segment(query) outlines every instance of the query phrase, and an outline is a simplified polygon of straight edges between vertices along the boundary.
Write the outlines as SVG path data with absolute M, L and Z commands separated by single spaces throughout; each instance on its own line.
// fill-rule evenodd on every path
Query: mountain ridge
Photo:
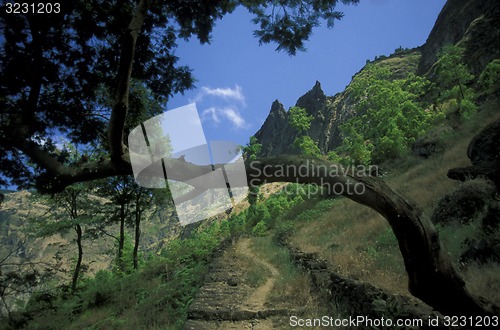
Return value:
M 499 19 L 499 5 L 494 1 L 448 0 L 439 15 L 437 20 L 426 41 L 422 46 L 407 50 L 399 49 L 389 56 L 382 55 L 367 63 L 389 67 L 395 79 L 405 78 L 409 73 L 428 76 L 431 80 L 433 76 L 432 69 L 437 60 L 438 53 L 443 46 L 450 44 L 462 46 L 465 50 L 464 59 L 475 74 L 479 74 L 491 60 L 499 57 L 500 41 L 500 30 L 497 23 Z M 321 88 L 321 83 L 317 80 L 315 85 L 297 100 L 296 106 L 304 108 L 312 118 L 310 129 L 307 134 L 317 143 L 320 151 L 324 154 L 340 145 L 342 138 L 338 127 L 354 115 L 354 104 L 349 96 L 349 84 L 345 90 L 332 96 L 327 96 Z M 293 146 L 293 142 L 297 136 L 297 132 L 289 125 L 287 113 L 282 104 L 277 99 L 271 107 L 269 115 L 255 135 L 262 147 L 260 156 L 271 156 L 281 154 L 299 154 L 299 150 Z M 353 79 L 364 71 L 366 66 L 353 75 Z

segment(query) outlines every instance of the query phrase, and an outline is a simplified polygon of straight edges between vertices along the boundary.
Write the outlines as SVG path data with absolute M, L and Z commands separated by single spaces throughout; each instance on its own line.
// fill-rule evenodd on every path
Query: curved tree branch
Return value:
M 489 304 L 481 299 L 470 294 L 465 287 L 465 283 L 452 266 L 450 259 L 440 242 L 438 234 L 429 219 L 423 216 L 421 210 L 416 206 L 396 193 L 381 180 L 375 177 L 363 176 L 357 173 L 335 174 L 343 171 L 335 171 L 337 165 L 327 161 L 300 156 L 279 156 L 255 161 L 247 166 L 247 172 L 249 183 L 258 184 L 273 182 L 286 182 L 313 183 L 323 187 L 331 193 L 339 193 L 354 201 L 372 208 L 387 219 L 398 241 L 409 280 L 409 289 L 411 293 L 439 311 L 448 315 L 496 315 L 500 313 L 499 307 Z M 302 167 L 307 176 L 300 176 L 291 175 L 281 176 L 283 167 L 288 168 L 295 168 Z M 268 175 L 273 172 L 280 175 Z M 352 189 L 357 185 L 359 189 Z
M 141 0 L 137 5 L 133 16 L 124 34 L 122 41 L 119 65 L 116 80 L 116 91 L 109 123 L 108 131 L 110 159 L 104 159 L 97 162 L 91 162 L 83 164 L 73 164 L 69 166 L 58 161 L 55 156 L 44 150 L 31 139 L 32 128 L 30 122 L 33 117 L 40 94 L 41 82 L 41 48 L 34 47 L 37 51 L 34 61 L 40 62 L 34 75 L 33 82 L 27 104 L 21 116 L 17 133 L 11 135 L 5 143 L 7 147 L 19 149 L 38 165 L 47 171 L 50 181 L 50 185 L 47 189 L 51 192 L 60 192 L 67 186 L 77 182 L 88 181 L 107 177 L 132 173 L 130 161 L 124 141 L 124 127 L 129 105 L 129 88 L 137 38 L 146 17 L 152 0 Z M 30 21 L 33 34 L 33 42 L 38 43 L 38 32 Z

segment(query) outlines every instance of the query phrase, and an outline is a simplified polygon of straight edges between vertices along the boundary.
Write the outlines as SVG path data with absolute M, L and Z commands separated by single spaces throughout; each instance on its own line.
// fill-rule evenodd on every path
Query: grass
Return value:
M 331 315 L 337 318 L 348 317 L 349 314 L 340 306 L 331 304 L 327 305 L 323 301 L 319 301 L 318 295 L 311 291 L 312 285 L 310 276 L 295 265 L 292 260 L 288 249 L 278 244 L 271 231 L 270 235 L 263 237 L 256 237 L 252 238 L 252 248 L 257 256 L 271 264 L 279 270 L 279 275 L 275 279 L 274 286 L 268 297 L 267 307 L 272 308 L 287 308 L 299 312 L 298 317 L 310 319 L 318 319 L 326 315 Z M 287 318 L 279 326 L 280 329 L 295 329 L 296 327 L 291 327 Z M 307 329 L 322 329 L 325 327 L 318 327 L 314 326 Z
M 297 245 L 304 251 L 318 253 L 330 263 L 334 269 L 346 276 L 381 286 L 394 292 L 403 294 L 407 293 L 404 274 L 403 262 L 396 241 L 391 242 L 387 237 L 390 228 L 385 220 L 374 211 L 349 200 L 343 198 L 338 200 L 334 207 L 320 217 L 313 223 L 301 223 L 296 235 L 292 236 L 292 243 Z
M 274 286 L 268 298 L 269 303 L 276 307 L 283 306 L 289 306 L 294 302 L 298 303 L 296 307 L 298 310 L 318 308 L 318 305 L 310 291 L 311 285 L 309 276 L 305 273 L 298 269 L 291 259 L 288 249 L 277 244 L 278 243 L 269 235 L 264 237 L 256 237 L 252 238 L 252 248 L 257 256 L 276 267 L 279 273 L 278 277 L 275 279 Z
M 475 293 L 500 307 L 500 282 L 499 278 L 500 270 L 500 264 L 496 263 L 488 263 L 484 265 L 472 264 L 468 267 L 461 270 L 461 274 L 466 283 L 466 288 L 471 292 Z
M 225 258 L 232 259 L 234 263 L 235 268 L 246 270 L 241 274 L 243 274 L 240 280 L 244 283 L 253 288 L 255 288 L 265 283 L 267 279 L 271 274 L 269 270 L 264 266 L 256 262 L 251 258 L 247 256 L 239 254 L 233 249 L 226 250 Z

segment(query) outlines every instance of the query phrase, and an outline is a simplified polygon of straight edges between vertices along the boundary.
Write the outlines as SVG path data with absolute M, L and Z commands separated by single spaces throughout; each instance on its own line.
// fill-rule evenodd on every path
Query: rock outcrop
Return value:
M 498 142 L 500 139 L 500 120 L 488 126 L 479 133 L 471 142 L 468 147 L 467 154 L 473 166 L 462 168 L 456 168 L 449 170 L 447 176 L 451 179 L 463 181 L 481 176 L 486 177 L 494 183 L 500 192 L 500 148 Z
M 262 145 L 261 154 L 265 156 L 288 153 L 296 135 L 288 123 L 288 119 L 287 113 L 282 104 L 277 99 L 273 103 L 269 114 L 261 128 L 255 135 L 255 136 Z
M 481 72 L 484 67 L 493 59 L 499 56 L 499 44 L 500 30 L 498 27 L 500 7 L 497 0 L 448 0 L 440 13 L 436 22 L 426 42 L 421 48 L 422 56 L 419 65 L 418 73 L 423 74 L 429 71 L 437 59 L 437 54 L 442 47 L 449 44 L 458 44 L 466 49 L 464 56 L 468 65 L 471 67 L 476 74 Z
M 346 101 L 348 94 L 344 92 L 333 97 L 326 96 L 322 90 L 320 82 L 316 81 L 312 89 L 299 98 L 295 105 L 302 108 L 312 117 L 311 127 L 307 133 L 313 140 L 317 142 L 321 151 L 325 152 L 337 146 L 340 141 L 340 135 L 337 127 L 352 114 L 351 108 L 348 101 Z M 277 99 L 272 105 L 270 113 L 261 128 L 255 135 L 255 136 L 262 145 L 261 156 L 269 156 L 283 154 L 298 154 L 299 150 L 292 145 L 298 134 L 288 123 L 288 113 Z

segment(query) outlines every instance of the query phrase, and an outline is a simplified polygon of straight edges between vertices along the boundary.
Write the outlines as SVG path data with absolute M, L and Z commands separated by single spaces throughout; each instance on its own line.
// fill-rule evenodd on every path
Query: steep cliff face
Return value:
M 309 91 L 298 99 L 295 106 L 303 108 L 307 110 L 308 114 L 314 115 L 325 106 L 327 98 L 322 89 L 319 81 L 316 81 L 314 87 Z
M 273 103 L 269 114 L 261 128 L 255 135 L 255 136 L 262 145 L 261 154 L 265 156 L 287 153 L 287 149 L 293 141 L 292 130 L 288 124 L 287 113 L 282 104 L 277 99 Z M 287 138 L 287 141 L 282 140 Z
M 425 74 L 432 73 L 432 67 L 436 61 L 439 50 L 447 44 L 456 44 L 465 47 L 465 60 L 476 74 L 481 72 L 492 59 L 500 57 L 499 51 L 500 47 L 499 6 L 495 0 L 448 0 L 438 18 L 425 44 L 417 49 L 398 51 L 390 56 L 381 56 L 372 64 L 382 66 L 389 69 L 393 74 L 393 79 L 400 79 L 405 77 L 410 73 Z M 325 95 L 318 81 L 313 88 L 298 99 L 295 105 L 306 109 L 307 113 L 313 117 L 308 135 L 317 142 L 322 154 L 334 149 L 341 143 L 340 125 L 353 116 L 355 105 L 350 97 L 350 88 L 331 97 Z M 261 156 L 267 156 L 281 154 L 293 154 L 299 151 L 292 146 L 297 134 L 289 125 L 287 113 L 282 104 L 277 99 L 273 104 L 269 115 L 259 131 L 255 135 L 263 146 Z M 363 68 L 353 78 L 363 73 Z
M 468 65 L 472 68 L 475 73 L 479 73 L 491 60 L 499 56 L 500 42 L 499 18 L 500 8 L 497 0 L 448 0 L 441 12 L 426 42 L 421 49 L 422 55 L 418 72 L 423 75 L 428 72 L 436 61 L 438 52 L 444 45 L 451 44 L 458 44 L 466 49 L 464 56 Z

